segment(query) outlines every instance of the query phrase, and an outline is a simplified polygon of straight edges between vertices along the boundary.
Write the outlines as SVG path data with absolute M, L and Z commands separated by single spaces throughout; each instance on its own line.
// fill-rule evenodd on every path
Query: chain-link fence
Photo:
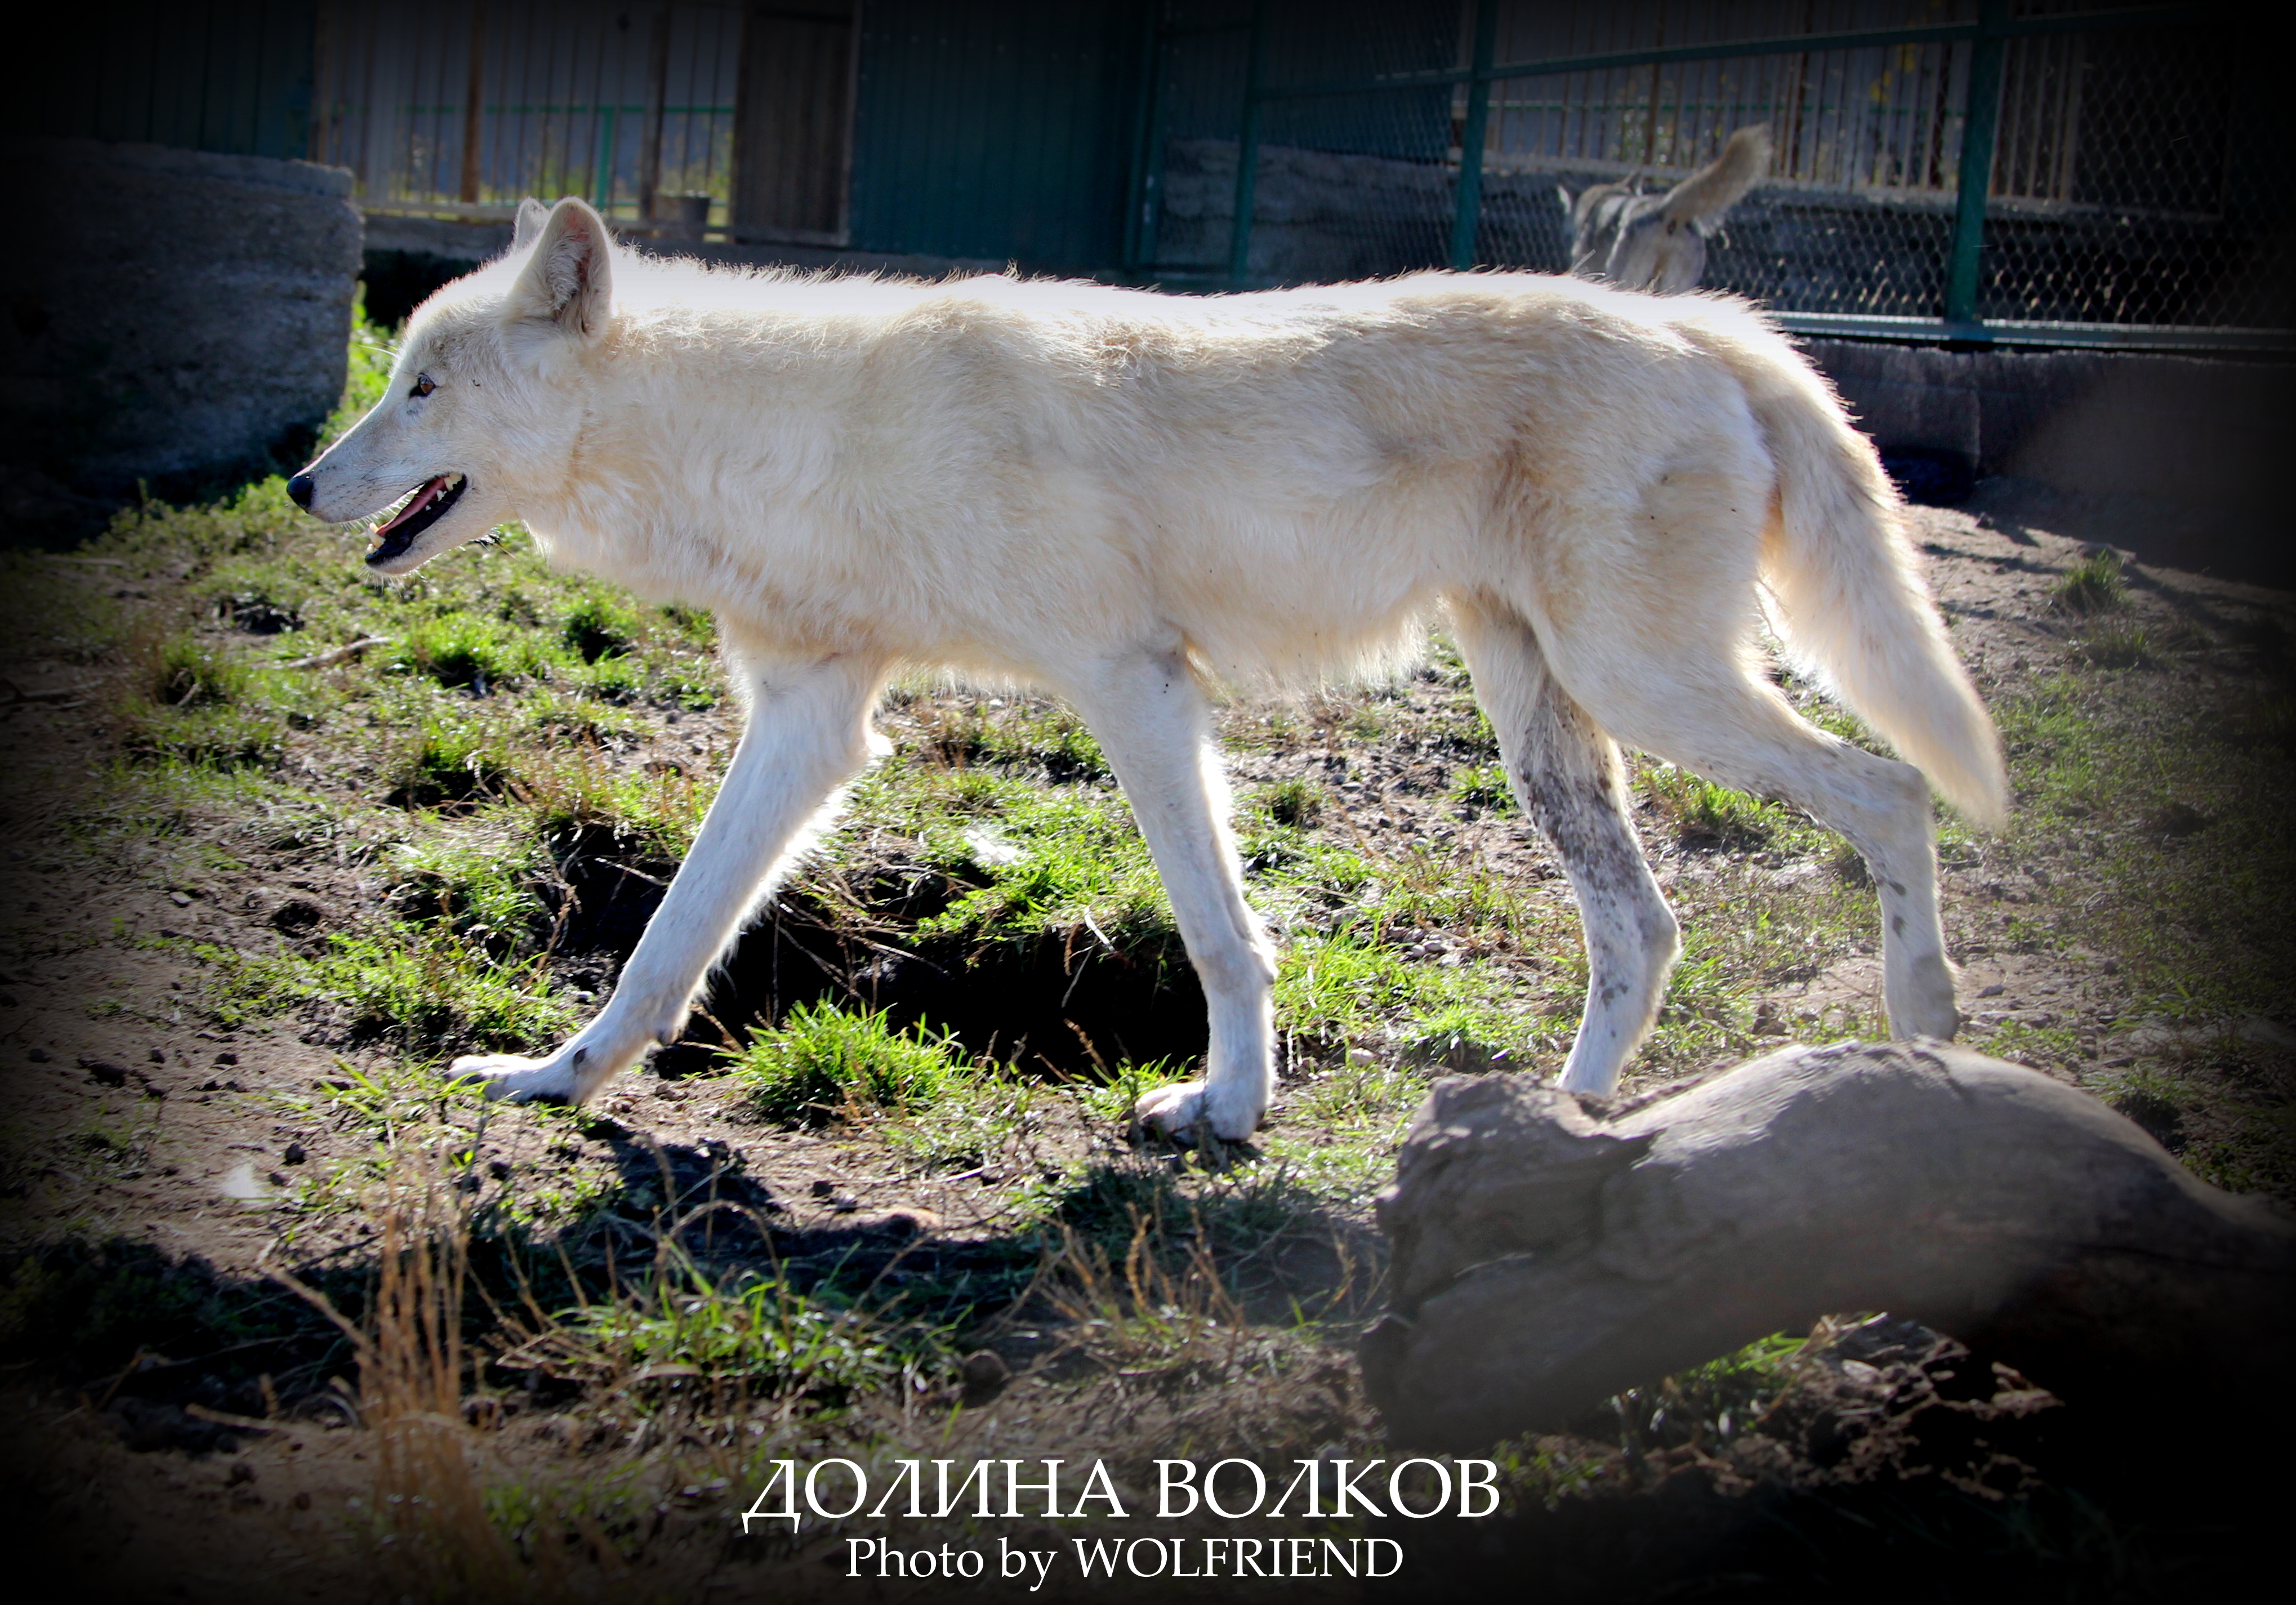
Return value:
M 1715 159 L 1734 130 L 1761 125 L 1773 142 L 1769 169 L 1709 242 L 1703 284 L 1752 297 L 1805 331 L 2070 344 L 2279 348 L 2296 326 L 2296 143 L 2269 103 L 2284 72 L 2228 9 L 2095 6 L 2076 0 L 1633 0 L 1601 6 L 1477 0 L 1439 9 L 1348 0 L 1169 0 L 1162 11 L 1134 194 L 1133 271 L 1177 284 L 1237 287 L 1336 281 L 1433 266 L 1505 266 L 1561 272 L 1570 263 L 1570 199 L 1597 183 L 1660 192 Z

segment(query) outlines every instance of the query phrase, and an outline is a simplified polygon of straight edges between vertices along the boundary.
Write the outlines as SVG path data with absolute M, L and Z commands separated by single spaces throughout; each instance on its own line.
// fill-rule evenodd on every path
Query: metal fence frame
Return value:
M 2183 4 L 2017 17 L 2009 0 L 1980 0 L 1976 20 L 1931 25 L 1754 38 L 1519 61 L 1494 61 L 1499 0 L 1464 0 L 1473 17 L 1470 64 L 1461 69 L 1388 74 L 1368 79 L 1271 86 L 1267 81 L 1268 0 L 1256 0 L 1249 20 L 1172 27 L 1152 6 L 1146 29 L 1150 71 L 1144 73 L 1128 211 L 1128 265 L 1151 275 L 1227 290 L 1253 287 L 1248 270 L 1263 109 L 1275 104 L 1321 97 L 1464 86 L 1465 103 L 1449 242 L 1450 267 L 1474 268 L 1492 85 L 1507 80 L 1616 69 L 1867 47 L 1968 43 L 1971 54 L 1942 315 L 1932 318 L 1860 314 L 1773 311 L 1777 324 L 1800 333 L 1958 344 L 2276 351 L 2296 349 L 2296 331 L 2151 324 L 1986 320 L 1977 311 L 2006 46 L 2021 37 L 2137 29 L 2196 28 L 2210 19 L 2204 6 Z M 1226 270 L 1161 270 L 1155 261 L 1164 149 L 1161 64 L 1164 48 L 1186 37 L 1250 31 L 1240 127 L 1231 237 Z

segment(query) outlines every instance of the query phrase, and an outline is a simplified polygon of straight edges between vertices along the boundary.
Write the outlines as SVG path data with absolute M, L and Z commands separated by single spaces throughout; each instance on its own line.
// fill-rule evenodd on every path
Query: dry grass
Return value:
M 283 1279 L 330 1318 L 352 1343 L 359 1369 L 361 1417 L 375 1445 L 373 1535 L 394 1594 L 420 1598 L 522 1598 L 527 1580 L 512 1550 L 488 1516 L 474 1439 L 463 1415 L 467 1357 L 463 1335 L 471 1235 L 469 1194 L 450 1177 L 441 1155 L 404 1145 L 394 1152 L 371 1211 L 378 1230 L 375 1290 L 364 1322 L 348 1321 L 326 1297 L 288 1276 Z

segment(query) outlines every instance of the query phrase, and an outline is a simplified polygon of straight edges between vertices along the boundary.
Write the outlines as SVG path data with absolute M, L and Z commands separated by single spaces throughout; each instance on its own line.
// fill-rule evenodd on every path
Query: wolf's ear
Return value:
M 522 199 L 517 209 L 512 249 L 513 252 L 522 251 L 533 244 L 547 218 L 550 211 L 537 199 L 529 196 Z
M 504 337 L 514 349 L 531 349 L 539 337 L 560 336 L 581 345 L 594 343 L 604 332 L 611 305 L 611 241 L 600 215 L 578 199 L 562 199 L 542 223 L 531 253 L 511 290 L 504 312 Z

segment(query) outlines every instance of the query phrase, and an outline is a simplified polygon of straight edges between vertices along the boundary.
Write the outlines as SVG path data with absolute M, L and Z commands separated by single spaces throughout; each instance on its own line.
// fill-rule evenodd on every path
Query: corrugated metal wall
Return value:
M 850 214 L 852 244 L 871 250 L 1016 259 L 1027 267 L 1073 271 L 1103 267 L 1121 259 L 1124 209 L 1144 17 L 1144 0 L 1010 0 L 995 5 L 934 4 L 932 0 L 864 0 Z
M 853 0 L 770 0 L 751 7 L 743 27 L 735 147 L 739 153 L 733 217 L 746 235 L 775 235 L 802 242 L 842 244 L 849 176 L 851 95 L 856 63 Z
M 710 195 L 715 224 L 725 224 L 731 177 L 744 5 L 710 0 L 324 0 L 320 9 L 311 154 L 357 174 L 361 202 L 372 209 L 506 216 L 521 196 L 582 195 L 618 219 L 638 219 L 648 191 Z
M 290 158 L 304 156 L 311 86 L 313 0 L 129 0 L 126 3 L 48 7 L 35 19 L 18 18 L 11 26 L 10 92 L 0 99 L 0 130 L 10 134 L 92 138 L 226 153 Z

